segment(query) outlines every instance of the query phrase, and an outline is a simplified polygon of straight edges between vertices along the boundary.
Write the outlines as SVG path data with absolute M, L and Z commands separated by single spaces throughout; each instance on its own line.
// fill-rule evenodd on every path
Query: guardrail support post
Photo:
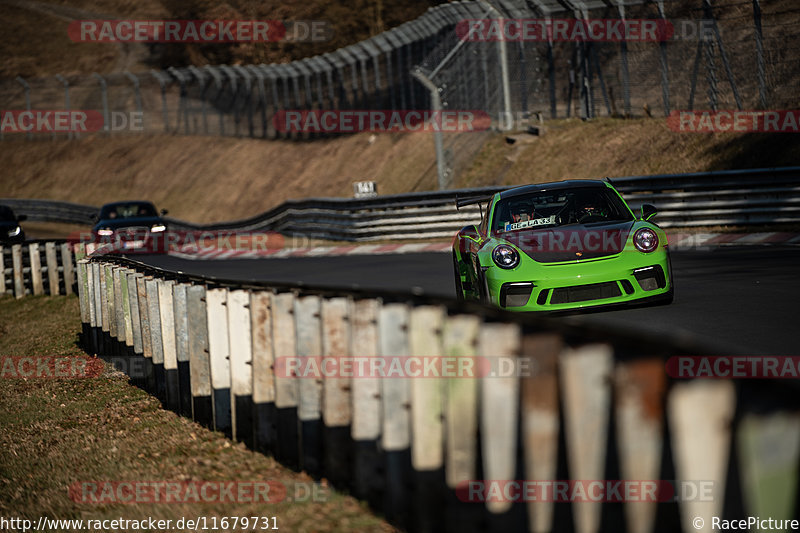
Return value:
M 379 441 L 381 433 L 381 391 L 379 378 L 359 376 L 352 381 L 353 414 L 352 419 L 352 437 L 355 445 L 354 454 L 353 487 L 354 495 L 369 502 L 373 507 L 382 508 L 385 486 L 381 473 L 383 460 L 379 448 Z M 356 354 L 360 357 L 371 357 L 379 355 L 379 335 L 377 326 L 380 301 L 375 299 L 355 300 L 353 305 L 352 338 L 351 353 Z
M 410 526 L 408 530 L 429 531 L 441 531 L 445 529 L 444 514 L 445 502 L 442 489 L 445 485 L 444 468 L 444 411 L 443 379 L 413 379 L 411 383 L 411 460 L 415 475 L 414 485 L 416 490 L 414 495 L 415 523 Z M 409 319 L 409 340 L 411 354 L 438 357 L 444 356 L 442 333 L 445 320 L 445 308 L 437 306 L 420 306 L 412 310 Z
M 70 244 L 64 242 L 60 247 L 62 267 L 63 267 L 64 293 L 66 295 L 71 295 L 74 291 L 73 287 L 75 282 L 74 262 L 75 258 L 70 248 Z
M 224 433 L 230 437 L 232 433 L 230 378 L 229 337 L 226 305 L 227 307 L 227 289 L 219 288 L 207 289 L 206 296 L 206 304 L 208 319 L 208 336 L 210 367 L 210 373 L 213 398 L 213 417 L 214 429 Z
M 142 352 L 144 360 L 144 379 L 145 387 L 149 392 L 154 393 L 156 389 L 155 380 L 155 370 L 152 357 L 152 335 L 150 329 L 150 305 L 148 299 L 149 293 L 147 287 L 147 282 L 149 278 L 142 275 L 138 275 L 136 281 L 137 299 L 139 307 L 139 317 L 141 330 Z
M 176 350 L 178 377 L 179 403 L 179 412 L 183 417 L 192 417 L 190 368 L 189 363 L 189 340 L 187 294 L 188 284 L 182 283 L 176 283 L 173 287 L 173 305 L 174 309 Z
M 173 280 L 159 280 L 158 287 L 159 311 L 161 322 L 161 334 L 163 349 L 165 382 L 166 388 L 166 407 L 176 413 L 179 411 L 178 369 L 175 330 L 174 306 L 173 301 Z
M 318 476 L 321 471 L 322 448 L 321 411 L 321 379 L 314 377 L 305 376 L 299 379 L 298 388 L 299 395 L 298 414 L 301 438 L 301 468 L 313 476 Z M 302 362 L 304 358 L 319 357 L 322 352 L 321 327 L 320 317 L 321 305 L 319 296 L 305 296 L 295 299 L 294 314 L 296 318 L 297 354 L 302 369 L 306 366 Z
M 351 380 L 347 377 L 323 377 L 323 400 L 324 462 L 324 475 L 334 484 L 344 484 L 349 482 L 352 469 L 352 444 L 350 436 L 351 412 Z M 322 326 L 322 356 L 327 357 L 350 357 L 350 301 L 344 297 L 323 299 L 321 312 Z
M 253 386 L 252 394 L 253 404 L 254 448 L 263 453 L 274 453 L 277 440 L 276 435 L 275 376 L 274 368 L 275 358 L 273 343 L 272 293 L 265 291 L 251 292 L 250 305 L 252 344 L 252 364 Z
M 148 309 L 149 326 L 151 343 L 152 359 L 154 382 L 155 389 L 152 391 L 165 407 L 167 403 L 167 390 L 164 359 L 164 350 L 162 338 L 162 333 L 160 311 L 159 291 L 158 286 L 160 280 L 154 279 L 147 279 L 145 283 Z
M 146 389 L 147 385 L 147 375 L 148 369 L 143 353 L 142 329 L 140 313 L 141 305 L 139 301 L 138 280 L 142 275 L 134 271 L 129 270 L 126 275 L 131 327 L 131 337 L 132 343 L 130 351 L 131 365 L 131 369 L 136 379 L 135 383 L 141 388 Z
M 252 344 L 250 307 L 250 293 L 245 290 L 233 290 L 228 293 L 227 308 L 227 315 L 229 339 L 230 383 L 232 426 L 233 439 L 244 443 L 249 447 L 253 447 L 252 373 Z
M 0 244 L 0 296 L 5 295 L 6 291 L 5 260 L 5 254 L 4 247 Z
M 272 297 L 273 313 L 273 327 L 274 353 L 283 360 L 276 360 L 275 391 L 275 402 L 277 413 L 277 444 L 275 452 L 276 458 L 290 467 L 295 468 L 299 467 L 299 443 L 297 413 L 298 407 L 298 388 L 297 379 L 288 373 L 286 361 L 290 358 L 296 358 L 296 342 L 294 312 L 294 293 L 279 293 Z
M 206 303 L 206 288 L 201 285 L 192 285 L 187 288 L 188 334 L 188 350 L 191 391 L 191 413 L 194 421 L 209 428 L 213 428 L 213 411 L 212 390 L 210 378 L 210 369 L 208 335 L 208 325 Z
M 30 274 L 32 291 L 33 295 L 43 295 L 44 293 L 41 261 L 39 247 L 39 243 L 30 243 L 28 246 L 30 265 Z

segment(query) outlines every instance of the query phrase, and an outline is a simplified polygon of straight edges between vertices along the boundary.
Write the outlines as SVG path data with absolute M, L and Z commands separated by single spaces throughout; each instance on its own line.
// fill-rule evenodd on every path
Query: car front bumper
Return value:
M 664 249 L 649 254 L 627 251 L 614 256 L 587 261 L 552 264 L 539 263 L 528 261 L 513 270 L 504 270 L 494 265 L 484 270 L 484 277 L 491 302 L 497 306 L 510 311 L 557 311 L 589 308 L 617 304 L 635 303 L 667 297 L 672 289 L 672 278 L 668 255 Z

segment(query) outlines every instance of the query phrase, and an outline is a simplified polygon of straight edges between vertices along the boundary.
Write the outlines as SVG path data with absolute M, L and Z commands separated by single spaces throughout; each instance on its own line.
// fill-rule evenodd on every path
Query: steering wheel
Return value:
M 605 216 L 598 214 L 591 213 L 587 213 L 578 218 L 578 223 L 584 224 L 586 223 L 597 222 L 606 220 Z

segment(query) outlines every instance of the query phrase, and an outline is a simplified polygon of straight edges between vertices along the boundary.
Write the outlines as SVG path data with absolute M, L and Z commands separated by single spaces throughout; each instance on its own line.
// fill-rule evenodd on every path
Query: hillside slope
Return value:
M 363 134 L 309 142 L 275 141 L 209 137 L 151 136 L 111 137 L 94 136 L 75 141 L 5 141 L 0 144 L 0 166 L 5 170 L 0 178 L 0 197 L 47 198 L 97 205 L 116 199 L 148 198 L 177 218 L 202 223 L 237 219 L 254 215 L 291 198 L 352 196 L 352 181 L 376 180 L 379 194 L 436 189 L 433 137 L 425 133 Z M 590 122 L 563 120 L 550 122 L 544 137 L 517 135 L 518 141 L 509 145 L 504 134 L 492 134 L 467 170 L 456 177 L 455 187 L 540 182 L 562 179 L 793 165 L 800 164 L 800 136 L 791 134 L 700 134 L 671 132 L 662 119 L 600 119 Z

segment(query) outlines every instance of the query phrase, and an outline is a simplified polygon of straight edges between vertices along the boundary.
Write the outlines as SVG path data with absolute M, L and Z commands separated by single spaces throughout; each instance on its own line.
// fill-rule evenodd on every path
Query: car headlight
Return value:
M 648 228 L 643 228 L 636 231 L 633 238 L 634 245 L 640 252 L 647 253 L 653 252 L 657 247 L 659 242 L 657 234 L 652 230 Z
M 113 235 L 113 230 L 109 229 L 101 229 L 97 232 L 99 236 L 109 236 Z
M 8 237 L 13 237 L 18 236 L 21 232 L 21 227 L 19 226 L 15 226 L 17 227 L 9 231 L 8 232 Z
M 151 232 L 155 233 L 159 232 L 163 232 L 166 230 L 166 226 L 163 224 L 156 224 L 151 227 Z
M 520 258 L 519 253 L 511 246 L 500 244 L 492 251 L 492 257 L 497 266 L 504 269 L 513 269 L 519 264 Z

